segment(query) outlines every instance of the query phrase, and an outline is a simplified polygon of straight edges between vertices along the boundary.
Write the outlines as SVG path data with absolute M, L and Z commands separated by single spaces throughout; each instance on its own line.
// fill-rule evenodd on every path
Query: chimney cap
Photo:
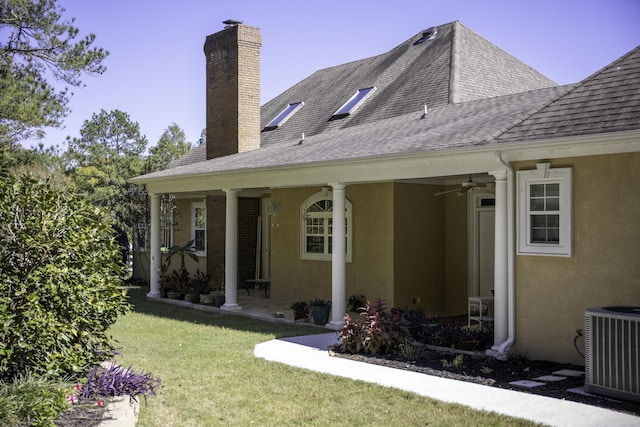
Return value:
M 232 20 L 234 19 L 229 19 L 225 21 L 223 21 L 223 24 L 225 24 L 225 28 L 238 25 L 243 23 L 242 21 Z

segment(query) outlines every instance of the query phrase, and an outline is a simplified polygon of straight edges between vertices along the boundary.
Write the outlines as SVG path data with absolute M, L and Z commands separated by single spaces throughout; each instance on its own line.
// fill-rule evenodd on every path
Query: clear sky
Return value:
M 65 128 L 48 130 L 43 144 L 64 146 L 65 136 L 78 137 L 83 122 L 102 109 L 124 111 L 141 126 L 151 145 L 155 145 L 163 131 L 174 122 L 184 130 L 189 141 L 195 142 L 205 126 L 205 61 L 203 46 L 206 36 L 223 29 L 222 20 L 233 19 L 260 28 L 263 40 L 261 52 L 261 102 L 265 103 L 316 70 L 384 53 L 425 29 L 457 20 L 480 35 L 560 84 L 575 83 L 592 74 L 640 44 L 640 0 L 437 0 L 395 0 L 391 1 L 335 0 L 309 1 L 293 0 L 59 0 L 68 18 L 76 17 L 75 25 L 84 33 L 96 33 L 96 45 L 111 51 L 105 63 L 107 70 L 102 76 L 84 78 L 85 88 L 74 88 L 70 106 L 72 112 L 65 120 Z

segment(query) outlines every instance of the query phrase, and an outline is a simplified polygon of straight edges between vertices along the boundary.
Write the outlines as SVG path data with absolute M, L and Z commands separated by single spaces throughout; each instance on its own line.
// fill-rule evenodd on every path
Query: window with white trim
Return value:
M 194 250 L 198 256 L 204 256 L 206 253 L 206 208 L 204 200 L 203 202 L 192 202 L 192 228 L 191 239 L 194 241 L 193 246 Z
M 518 252 L 522 254 L 568 256 L 572 256 L 572 168 L 550 168 L 548 163 L 539 163 L 536 170 L 518 171 Z
M 174 194 L 166 194 L 161 196 L 160 203 L 160 246 L 170 248 L 173 244 L 173 232 L 174 220 L 173 216 L 174 208 Z M 137 251 L 142 252 L 148 251 L 150 247 L 150 226 L 146 218 L 137 223 L 134 229 L 134 245 Z
M 328 191 L 323 191 L 314 194 L 305 200 L 301 207 L 301 259 L 316 260 L 330 261 L 332 252 L 333 226 L 333 207 L 332 192 Z M 352 231 L 352 207 L 349 201 L 345 199 L 345 217 L 346 261 L 351 263 Z

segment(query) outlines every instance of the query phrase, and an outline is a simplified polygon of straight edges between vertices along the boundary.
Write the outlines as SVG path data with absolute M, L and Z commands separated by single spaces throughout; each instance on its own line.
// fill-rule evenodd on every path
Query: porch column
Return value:
M 227 310 L 240 310 L 243 308 L 237 304 L 238 252 L 238 190 L 234 189 L 225 189 L 226 197 L 226 213 L 225 222 L 226 226 L 225 239 L 225 303 L 221 308 Z
M 507 209 L 508 205 L 507 200 L 507 171 L 503 170 L 489 173 L 495 177 L 495 232 L 494 267 L 494 344 L 491 350 L 498 350 L 498 347 L 508 338 L 508 224 Z
M 331 320 L 327 326 L 332 329 L 340 329 L 344 324 L 344 315 L 346 312 L 346 262 L 345 191 L 346 185 L 342 183 L 331 184 L 333 191 L 333 208 L 332 231 L 332 301 Z
M 160 240 L 160 195 L 152 192 L 150 195 L 150 269 L 149 273 L 150 277 L 150 291 L 147 296 L 154 297 L 160 297 L 160 286 L 159 281 L 161 261 Z

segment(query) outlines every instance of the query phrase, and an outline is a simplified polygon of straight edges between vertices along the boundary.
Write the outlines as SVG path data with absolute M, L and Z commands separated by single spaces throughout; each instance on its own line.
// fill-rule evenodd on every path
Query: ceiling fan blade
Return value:
M 456 188 L 456 189 L 446 191 L 433 194 L 435 195 L 433 196 L 437 196 L 450 193 L 455 192 L 461 191 L 460 188 Z

